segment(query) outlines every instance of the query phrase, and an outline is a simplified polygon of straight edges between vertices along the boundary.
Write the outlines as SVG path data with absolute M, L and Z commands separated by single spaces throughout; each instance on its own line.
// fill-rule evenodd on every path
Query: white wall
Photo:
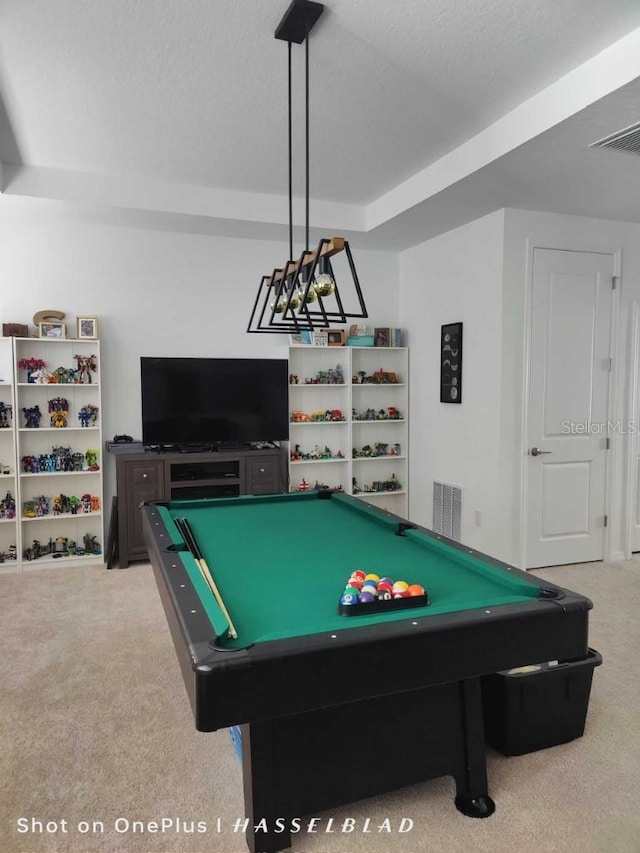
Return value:
M 615 353 L 613 373 L 614 420 L 626 420 L 628 400 L 630 309 L 633 299 L 640 299 L 640 228 L 637 224 L 510 209 L 505 212 L 504 305 L 503 326 L 505 330 L 503 354 L 503 448 L 505 467 L 504 491 L 513 509 L 511 516 L 511 549 L 513 562 L 520 564 L 521 554 L 519 546 L 521 535 L 520 495 L 522 480 L 522 461 L 525 450 L 522 439 L 524 334 L 526 285 L 532 248 L 537 247 L 621 254 L 620 308 L 614 340 Z M 615 559 L 623 556 L 627 518 L 624 501 L 628 471 L 626 463 L 628 436 L 613 433 L 610 460 L 612 473 L 608 512 L 610 520 L 607 557 Z
M 522 466 L 526 451 L 523 440 L 526 301 L 532 248 L 541 247 L 611 253 L 621 255 L 620 305 L 614 341 L 614 420 L 628 419 L 630 309 L 634 299 L 640 299 L 640 225 L 510 209 L 481 218 L 400 254 L 399 323 L 409 330 L 412 371 L 410 424 L 411 480 L 410 517 L 418 523 L 431 525 L 433 479 L 439 479 L 464 487 L 462 538 L 465 543 L 513 564 L 524 566 L 521 515 Z M 628 436 L 612 435 L 607 558 L 623 556 L 627 520 L 625 498 L 628 477 L 634 477 L 627 463 Z M 439 356 L 440 324 L 460 320 L 464 321 L 463 402 L 461 406 L 439 403 Z M 475 524 L 475 509 L 481 511 L 482 525 Z
M 498 211 L 406 251 L 400 255 L 399 325 L 408 330 L 408 342 L 411 348 L 410 442 L 411 465 L 409 518 L 428 527 L 432 526 L 432 484 L 434 479 L 463 486 L 463 541 L 473 547 L 501 557 L 505 550 L 500 517 L 500 393 L 502 269 L 504 214 Z M 463 321 L 462 405 L 440 403 L 439 384 L 440 328 L 442 324 Z M 475 526 L 475 509 L 481 512 L 482 526 Z
M 118 432 L 141 438 L 141 413 L 139 363 L 140 355 L 263 357 L 287 357 L 288 336 L 245 333 L 260 277 L 286 260 L 287 244 L 112 226 L 96 221 L 89 211 L 83 212 L 58 203 L 0 195 L 0 231 L 3 240 L 0 255 L 0 321 L 30 323 L 35 312 L 48 308 L 66 312 L 69 336 L 75 335 L 75 317 L 79 314 L 98 315 L 101 342 L 103 387 L 102 416 L 104 436 L 108 441 Z M 354 250 L 354 258 L 370 315 L 370 325 L 397 325 L 397 254 Z M 113 458 L 105 456 L 107 507 L 115 490 Z

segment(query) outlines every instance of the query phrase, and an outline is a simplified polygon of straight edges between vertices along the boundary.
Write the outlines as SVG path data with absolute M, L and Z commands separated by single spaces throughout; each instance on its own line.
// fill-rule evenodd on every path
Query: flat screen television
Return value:
M 191 446 L 239 445 L 287 440 L 289 428 L 288 397 L 288 363 L 286 359 L 265 359 L 141 357 L 142 422 L 143 444 L 155 446 L 176 446 L 187 449 Z

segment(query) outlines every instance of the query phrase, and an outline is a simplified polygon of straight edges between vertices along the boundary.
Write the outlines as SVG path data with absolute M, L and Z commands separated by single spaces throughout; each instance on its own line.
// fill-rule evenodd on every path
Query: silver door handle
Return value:
M 536 447 L 532 447 L 534 448 L 531 448 L 530 453 L 532 456 L 536 456 L 546 454 L 550 454 L 553 452 L 551 451 L 545 451 L 540 449 Z

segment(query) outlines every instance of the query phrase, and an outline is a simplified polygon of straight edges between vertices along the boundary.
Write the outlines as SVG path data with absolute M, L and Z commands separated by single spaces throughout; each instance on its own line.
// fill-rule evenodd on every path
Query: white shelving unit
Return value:
M 102 430 L 101 425 L 100 349 L 98 340 L 15 338 L 13 346 L 13 365 L 15 384 L 16 465 L 17 469 L 18 563 L 22 571 L 64 565 L 102 562 L 104 550 Z M 94 355 L 96 370 L 85 372 L 83 382 L 73 381 L 42 384 L 29 381 L 29 370 L 19 366 L 22 359 L 39 359 L 45 362 L 45 370 L 52 372 L 77 368 L 76 356 L 84 358 Z M 68 401 L 68 413 L 65 426 L 52 426 L 49 404 L 55 397 Z M 83 427 L 79 415 L 84 406 L 92 406 L 98 409 L 96 423 Z M 37 407 L 40 412 L 39 426 L 29 426 L 25 412 Z M 42 515 L 37 503 L 42 496 L 49 510 Z M 56 511 L 57 498 L 62 506 L 62 512 Z M 48 457 L 48 464 L 42 464 L 44 457 Z M 55 453 L 54 448 L 67 449 Z M 65 461 L 65 454 L 73 461 Z
M 408 399 L 409 361 L 407 348 L 291 346 L 289 352 L 290 455 L 289 468 L 290 489 L 294 490 L 318 484 L 343 489 L 347 493 L 404 517 L 408 510 Z M 344 376 L 344 383 L 313 383 L 320 371 L 327 375 L 332 371 Z M 379 371 L 395 375 L 396 382 L 374 382 L 366 380 Z M 339 410 L 344 420 L 312 420 L 332 412 L 336 418 Z M 386 448 L 384 455 L 353 455 L 364 453 L 380 453 Z
M 2 505 L 0 512 L 0 572 L 15 572 L 18 568 L 18 495 L 16 465 L 16 414 L 12 338 L 0 338 L 0 411 L 5 411 L 0 423 L 8 422 L 9 426 L 0 427 L 0 501 Z M 6 504 L 15 501 L 16 515 L 11 519 L 11 512 L 6 510 Z

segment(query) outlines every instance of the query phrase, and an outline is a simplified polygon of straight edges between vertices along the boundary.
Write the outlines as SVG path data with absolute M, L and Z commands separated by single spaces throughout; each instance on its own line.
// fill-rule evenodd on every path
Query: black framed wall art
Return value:
M 440 402 L 460 404 L 462 400 L 462 340 L 463 326 L 462 322 L 441 325 Z

